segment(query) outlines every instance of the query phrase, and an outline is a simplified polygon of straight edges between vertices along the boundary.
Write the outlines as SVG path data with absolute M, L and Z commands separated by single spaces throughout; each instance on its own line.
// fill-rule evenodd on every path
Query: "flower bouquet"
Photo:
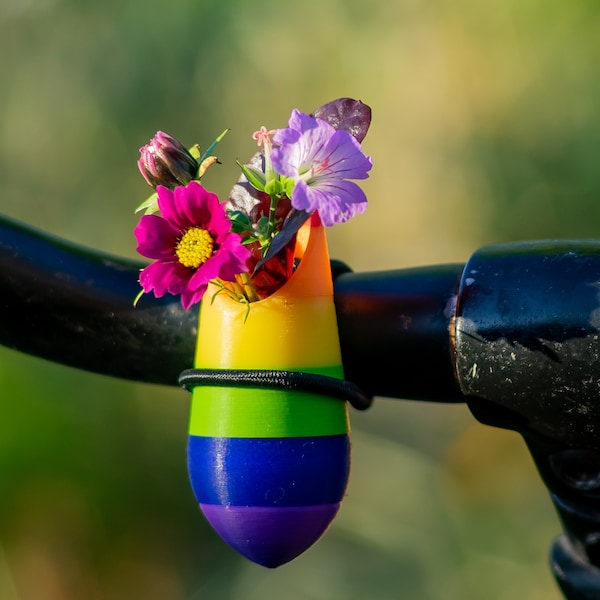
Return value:
M 366 209 L 367 199 L 353 179 L 366 179 L 373 163 L 360 147 L 371 121 L 371 109 L 360 101 L 344 98 L 328 103 L 309 115 L 293 109 L 287 127 L 271 131 L 262 126 L 253 136 L 260 149 L 247 164 L 240 164 L 241 176 L 224 204 L 200 183 L 207 169 L 218 162 L 212 153 L 226 131 L 202 154 L 197 146 L 190 149 L 161 131 L 142 149 L 138 165 L 147 182 L 157 191 L 139 207 L 145 212 L 135 230 L 139 254 L 154 260 L 139 273 L 142 292 L 179 295 L 186 310 L 201 301 L 194 368 L 183 372 L 179 382 L 192 393 L 188 448 L 188 465 L 192 489 L 204 515 L 223 540 L 252 561 L 273 568 L 294 559 L 319 539 L 337 514 L 347 486 L 350 466 L 349 423 L 346 400 L 363 409 L 371 401 L 344 378 L 333 298 L 333 286 L 325 228 L 343 222 Z

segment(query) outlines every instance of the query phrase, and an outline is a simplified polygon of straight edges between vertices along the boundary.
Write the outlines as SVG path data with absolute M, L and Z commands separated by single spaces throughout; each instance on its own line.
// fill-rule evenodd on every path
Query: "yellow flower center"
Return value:
M 191 268 L 198 268 L 203 264 L 212 256 L 214 245 L 214 241 L 208 230 L 197 227 L 186 230 L 176 247 L 175 252 L 178 259 L 183 266 Z

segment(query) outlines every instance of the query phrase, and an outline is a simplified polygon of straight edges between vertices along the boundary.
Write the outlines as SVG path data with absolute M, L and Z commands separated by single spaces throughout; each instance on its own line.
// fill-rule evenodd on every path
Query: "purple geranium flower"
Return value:
M 271 161 L 276 172 L 295 181 L 291 199 L 294 208 L 311 213 L 317 209 L 324 225 L 328 226 L 346 221 L 356 214 L 361 213 L 366 209 L 367 199 L 360 187 L 348 179 L 366 179 L 372 166 L 372 160 L 363 153 L 359 142 L 347 131 L 335 129 L 325 121 L 315 118 L 294 109 L 289 120 L 289 127 L 277 131 L 273 138 L 274 147 L 271 154 Z
M 135 230 L 138 245 L 137 250 L 141 255 L 156 260 L 141 271 L 139 280 L 144 292 L 153 291 L 156 297 L 161 297 L 167 293 L 181 296 L 181 304 L 186 309 L 200 300 L 205 292 L 210 281 L 217 278 L 226 281 L 233 281 L 236 274 L 248 272 L 247 261 L 251 253 L 241 242 L 241 236 L 231 232 L 231 225 L 224 208 L 214 193 L 209 192 L 197 182 L 190 182 L 186 187 L 179 186 L 171 190 L 162 186 L 157 186 L 158 204 L 162 216 L 144 214 Z

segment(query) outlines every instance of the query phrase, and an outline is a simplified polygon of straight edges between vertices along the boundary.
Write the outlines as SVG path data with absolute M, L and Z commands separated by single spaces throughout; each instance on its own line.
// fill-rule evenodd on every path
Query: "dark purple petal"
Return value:
M 370 107 L 358 100 L 350 98 L 339 98 L 324 105 L 313 112 L 312 116 L 319 119 L 326 121 L 336 129 L 347 131 L 361 143 L 368 131 L 371 122 L 372 112 Z

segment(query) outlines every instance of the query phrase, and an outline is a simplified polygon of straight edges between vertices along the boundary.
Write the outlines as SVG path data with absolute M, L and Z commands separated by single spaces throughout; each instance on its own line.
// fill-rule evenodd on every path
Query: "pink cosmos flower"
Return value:
M 372 166 L 372 160 L 362 152 L 360 144 L 351 134 L 344 130 L 337 130 L 328 123 L 293 109 L 287 128 L 279 129 L 273 137 L 272 164 L 276 172 L 292 179 L 295 183 L 292 193 L 291 201 L 294 208 L 311 213 L 317 209 L 324 225 L 329 226 L 346 221 L 356 214 L 364 212 L 367 204 L 366 196 L 359 186 L 348 179 L 366 179 Z
M 138 242 L 137 250 L 141 255 L 156 260 L 142 270 L 139 280 L 144 292 L 152 291 L 157 298 L 166 294 L 181 295 L 181 303 L 185 309 L 200 301 L 210 281 L 217 278 L 226 281 L 233 281 L 236 274 L 248 272 L 247 262 L 251 252 L 241 242 L 241 236 L 231 232 L 231 225 L 224 208 L 214 193 L 209 192 L 194 180 L 184 187 L 179 186 L 171 190 L 162 186 L 156 187 L 161 215 L 143 215 L 134 232 Z

